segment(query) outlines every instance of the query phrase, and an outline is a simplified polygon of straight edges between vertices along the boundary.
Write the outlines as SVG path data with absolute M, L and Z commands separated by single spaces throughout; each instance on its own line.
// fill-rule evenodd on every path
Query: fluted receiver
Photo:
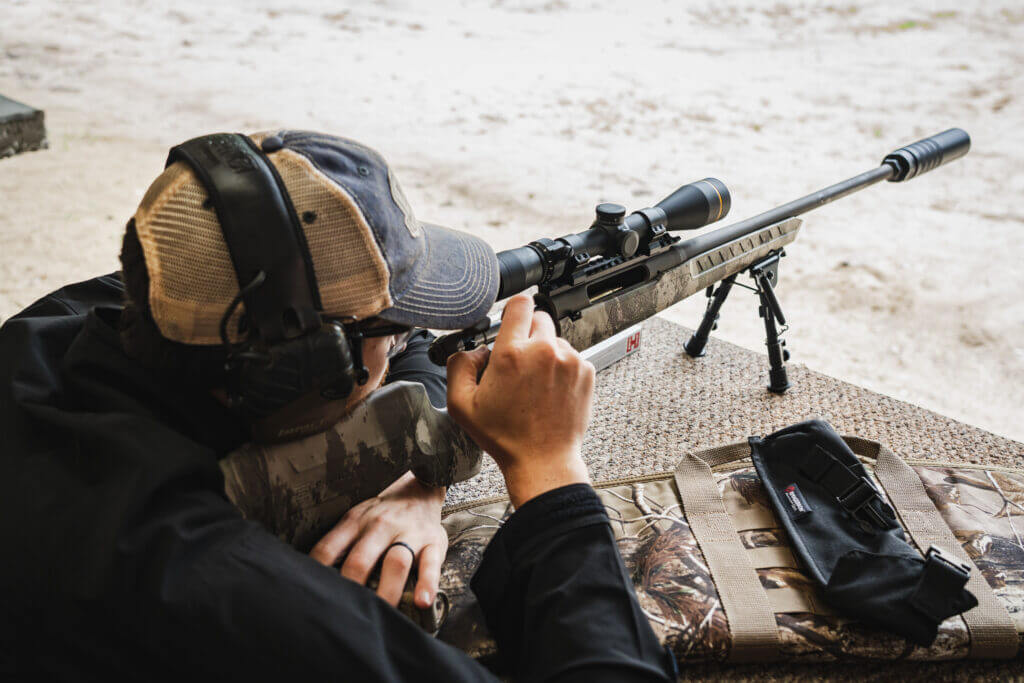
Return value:
M 953 128 L 898 149 L 886 156 L 883 163 L 893 167 L 894 173 L 889 182 L 897 182 L 908 180 L 931 170 L 943 164 L 963 156 L 969 151 L 971 143 L 969 135 L 963 129 Z
M 672 231 L 697 229 L 727 216 L 731 203 L 729 192 L 724 183 L 714 178 L 707 178 L 683 186 L 655 205 L 665 211 L 667 219 L 667 228 Z

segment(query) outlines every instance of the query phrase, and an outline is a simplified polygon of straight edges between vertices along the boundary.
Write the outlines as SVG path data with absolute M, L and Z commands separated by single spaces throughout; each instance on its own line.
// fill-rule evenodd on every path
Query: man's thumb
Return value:
M 488 347 L 482 346 L 469 352 L 460 352 L 450 357 L 447 364 L 447 401 L 450 410 L 454 407 L 457 412 L 464 412 L 462 408 L 469 405 L 478 386 L 478 378 L 486 366 L 490 353 Z

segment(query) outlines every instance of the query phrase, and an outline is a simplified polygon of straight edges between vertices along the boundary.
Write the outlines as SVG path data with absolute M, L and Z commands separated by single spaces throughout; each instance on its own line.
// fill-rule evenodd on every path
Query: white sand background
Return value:
M 967 158 L 904 185 L 879 186 L 812 213 L 784 263 L 779 294 L 792 325 L 786 339 L 796 362 L 1024 441 L 1024 221 L 1021 210 L 1024 173 L 1024 7 L 1018 2 L 608 2 L 308 2 L 289 4 L 264 0 L 80 2 L 5 0 L 0 5 L 0 93 L 45 109 L 51 149 L 0 161 L 0 318 L 8 317 L 55 287 L 116 269 L 121 230 L 173 144 L 200 133 L 288 126 L 342 134 L 376 147 L 393 163 L 420 218 L 481 234 L 498 249 L 586 228 L 599 200 L 619 201 L 634 209 L 653 204 L 679 184 L 714 175 L 728 184 L 734 201 L 730 220 L 743 218 L 874 166 L 896 146 L 957 125 L 971 132 L 974 147 Z M 718 336 L 753 349 L 764 349 L 754 297 L 740 290 L 726 303 Z M 699 295 L 665 313 L 672 320 L 695 326 L 705 304 Z

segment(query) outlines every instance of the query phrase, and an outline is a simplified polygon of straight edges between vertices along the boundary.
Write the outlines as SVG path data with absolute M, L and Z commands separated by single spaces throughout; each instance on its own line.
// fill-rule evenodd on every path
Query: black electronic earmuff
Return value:
M 231 408 L 250 419 L 265 416 L 315 389 L 331 400 L 348 396 L 356 384 L 366 383 L 368 373 L 362 362 L 362 334 L 337 322 L 322 323 L 319 290 L 304 234 L 287 191 L 275 167 L 251 139 L 241 134 L 215 134 L 194 138 L 171 149 L 166 164 L 183 161 L 195 172 L 207 191 L 217 214 L 240 287 L 239 293 L 221 318 L 220 336 L 228 352 L 226 390 Z M 230 341 L 228 323 L 239 304 L 245 302 L 245 313 L 238 327 L 246 339 L 234 345 Z

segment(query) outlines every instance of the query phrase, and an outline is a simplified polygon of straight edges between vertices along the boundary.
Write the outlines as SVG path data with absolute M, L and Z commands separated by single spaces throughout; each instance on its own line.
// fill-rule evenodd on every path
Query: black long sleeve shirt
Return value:
M 217 460 L 246 439 L 246 429 L 212 397 L 155 376 L 123 355 L 116 330 L 123 287 L 115 275 L 67 286 L 39 301 L 0 327 L 0 593 L 0 672 L 27 678 L 82 680 L 138 679 L 305 680 L 494 680 L 494 675 L 463 653 L 432 638 L 368 590 L 280 542 L 255 523 L 244 520 L 225 497 Z M 570 486 L 527 502 L 496 534 L 472 583 L 511 675 L 530 680 L 666 680 L 675 666 L 659 645 L 636 600 L 598 498 L 588 486 Z M 443 400 L 443 379 L 427 372 L 422 378 L 433 400 Z M 417 360 L 393 368 L 401 380 L 416 376 Z

